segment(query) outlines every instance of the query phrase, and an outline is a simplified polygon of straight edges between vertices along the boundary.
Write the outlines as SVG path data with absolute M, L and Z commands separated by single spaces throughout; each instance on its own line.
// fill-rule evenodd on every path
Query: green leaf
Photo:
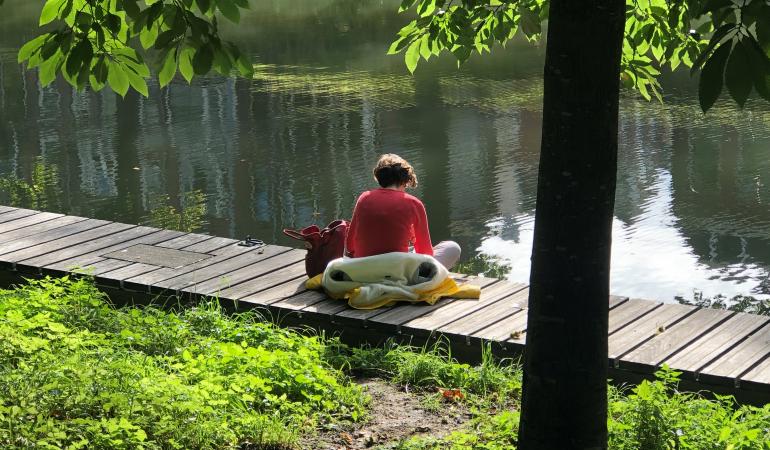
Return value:
M 124 69 L 120 63 L 113 62 L 109 62 L 108 82 L 113 91 L 124 97 L 128 91 L 129 83 L 128 77 Z
M 700 105 L 704 113 L 708 111 L 716 101 L 720 94 L 722 89 L 724 72 L 726 63 L 731 51 L 731 46 L 728 42 L 719 47 L 706 62 L 701 72 L 699 82 L 699 99 Z
M 751 65 L 749 59 L 749 51 L 746 47 L 745 40 L 741 40 L 735 44 L 727 63 L 725 75 L 725 83 L 731 96 L 741 108 L 742 108 L 751 92 L 753 84 L 753 80 L 751 72 Z
M 732 0 L 705 0 L 700 10 L 701 15 L 705 14 L 709 12 L 713 12 L 724 8 L 731 7 L 733 4 Z
M 158 38 L 158 28 L 157 24 L 147 28 L 142 27 L 141 31 L 139 34 L 141 44 L 144 49 L 148 49 L 154 45 Z
M 18 53 L 17 60 L 18 63 L 25 61 L 34 53 L 38 51 L 43 45 L 50 36 L 48 33 L 38 36 L 25 44 L 21 47 Z
M 211 47 L 207 46 L 203 46 L 196 51 L 192 61 L 193 68 L 196 75 L 204 75 L 210 71 L 212 66 L 213 58 L 213 53 Z
M 211 9 L 211 0 L 196 0 L 196 3 L 200 11 L 205 14 L 206 13 Z
M 130 84 L 134 89 L 145 97 L 148 97 L 149 93 L 147 84 L 145 79 L 134 71 L 130 66 L 125 71 Z
M 405 54 L 405 62 L 408 69 L 410 73 L 414 73 L 420 56 L 420 52 L 421 40 L 416 40 L 411 43 L 408 48 Z
M 173 78 L 176 72 L 177 67 L 176 50 L 172 48 L 167 54 L 164 60 L 163 66 L 159 73 L 159 83 L 161 88 L 169 84 Z
M 241 75 L 245 77 L 249 77 L 249 78 L 253 77 L 254 71 L 254 67 L 245 55 L 240 55 L 236 60 L 236 67 Z
M 766 55 L 770 56 L 770 14 L 761 18 L 756 22 L 756 36 L 760 46 Z M 770 10 L 770 7 L 766 8 L 766 9 Z
M 124 10 L 129 18 L 136 20 L 140 13 L 140 9 L 137 4 L 137 0 L 123 0 L 123 6 Z
M 48 86 L 56 77 L 56 75 L 60 69 L 65 58 L 61 52 L 57 51 L 49 58 L 40 64 L 39 73 L 39 81 L 42 86 Z
M 752 44 L 747 47 L 749 51 L 749 62 L 751 66 L 750 71 L 753 77 L 754 88 L 761 97 L 770 102 L 770 59 L 764 52 L 758 43 L 752 39 L 748 44 Z
M 239 7 L 235 5 L 232 0 L 217 0 L 217 5 L 222 15 L 232 22 L 239 23 L 240 17 Z
M 179 36 L 175 30 L 167 30 L 160 33 L 155 41 L 154 46 L 155 49 L 163 50 L 167 48 L 171 42 L 178 38 Z
M 716 30 L 713 34 L 707 46 L 697 57 L 693 62 L 691 70 L 691 75 L 697 70 L 702 67 L 703 64 L 712 51 L 729 32 L 735 28 L 735 24 L 725 24 Z
M 192 63 L 192 58 L 195 53 L 195 49 L 191 47 L 185 47 L 180 53 L 178 61 L 179 66 L 179 70 L 182 75 L 189 84 L 194 76 L 194 71 Z
M 39 25 L 41 26 L 49 23 L 55 19 L 59 17 L 59 13 L 61 10 L 65 0 L 47 0 L 43 8 L 40 16 Z

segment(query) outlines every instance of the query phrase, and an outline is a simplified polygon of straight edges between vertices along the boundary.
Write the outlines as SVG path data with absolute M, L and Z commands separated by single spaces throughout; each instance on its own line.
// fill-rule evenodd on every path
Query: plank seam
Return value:
M 658 361 L 655 365 L 660 366 L 664 362 L 670 358 L 682 352 L 692 344 L 704 336 L 720 326 L 735 316 L 737 313 L 733 312 L 724 318 L 696 336 L 688 341 L 670 354 L 664 357 Z
M 72 236 L 79 233 L 90 231 L 107 226 L 113 222 L 107 222 L 91 228 L 87 228 L 83 230 L 75 230 L 70 233 L 46 240 L 35 243 L 34 246 L 51 242 Z M 5 242 L 5 243 L 9 243 L 33 237 L 39 234 L 48 233 L 70 226 L 87 221 L 92 219 L 83 218 L 85 219 L 64 225 L 52 229 L 39 232 Z M 23 249 L 13 249 L 15 250 L 5 251 L 0 250 L 0 256 L 16 252 Z M 59 248 L 51 251 L 61 250 Z
M 254 261 L 244 265 L 235 268 L 230 271 L 231 273 L 251 266 L 255 264 L 259 264 L 290 252 L 293 249 L 289 249 L 272 255 L 258 261 Z M 225 277 L 228 275 L 226 274 L 215 275 L 215 276 L 197 281 L 191 282 L 183 286 L 176 289 L 179 292 L 185 289 L 214 280 L 220 277 Z M 297 260 L 267 271 L 268 272 L 263 272 L 245 281 L 250 281 L 297 263 L 302 260 Z M 228 286 L 231 287 L 237 286 L 240 282 L 230 286 Z M 211 295 L 210 293 L 202 295 Z
M 653 339 L 657 335 L 652 335 L 642 340 L 633 346 L 623 353 L 619 355 L 614 358 L 615 362 L 614 366 L 617 368 L 618 367 L 618 363 L 622 361 L 622 357 L 632 352 L 647 342 Z M 666 325 L 666 329 L 675 326 L 676 324 L 689 317 L 702 308 L 696 308 L 691 310 L 685 314 L 674 321 Z
M 620 325 L 614 330 L 608 333 L 608 338 L 614 334 L 617 333 L 631 324 L 639 320 L 655 311 L 663 306 L 663 303 L 659 303 L 654 307 L 648 310 L 626 322 Z
M 744 342 L 757 333 L 766 326 L 770 325 L 770 321 L 765 321 L 759 325 L 749 333 L 737 341 L 714 357 L 709 360 L 704 364 L 699 367 L 696 370 L 692 371 L 699 376 L 705 368 L 709 366 L 727 354 L 732 350 Z

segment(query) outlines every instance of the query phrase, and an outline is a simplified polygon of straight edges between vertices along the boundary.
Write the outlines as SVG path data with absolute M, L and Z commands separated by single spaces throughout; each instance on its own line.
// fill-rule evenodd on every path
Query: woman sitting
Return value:
M 449 269 L 455 265 L 460 258 L 461 250 L 459 245 L 452 241 L 444 241 L 432 246 L 425 207 L 419 199 L 405 192 L 407 188 L 417 187 L 417 179 L 413 168 L 407 161 L 395 154 L 384 154 L 379 159 L 373 171 L 374 177 L 382 188 L 363 192 L 357 200 L 346 238 L 346 254 L 352 257 L 362 257 L 392 252 L 408 252 L 411 245 L 416 253 L 431 255 Z

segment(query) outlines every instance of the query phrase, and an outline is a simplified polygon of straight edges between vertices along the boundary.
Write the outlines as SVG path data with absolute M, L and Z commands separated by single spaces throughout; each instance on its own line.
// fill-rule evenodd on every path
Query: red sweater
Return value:
M 346 249 L 352 257 L 362 257 L 392 252 L 408 252 L 410 241 L 416 252 L 433 256 L 433 251 L 425 208 L 422 202 L 415 197 L 402 191 L 381 188 L 362 193 L 357 200 L 346 239 Z

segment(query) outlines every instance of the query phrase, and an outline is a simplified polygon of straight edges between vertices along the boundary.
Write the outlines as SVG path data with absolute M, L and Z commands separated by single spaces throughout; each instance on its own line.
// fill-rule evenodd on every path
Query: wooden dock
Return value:
M 444 299 L 433 305 L 404 305 L 367 311 L 351 309 L 342 302 L 329 299 L 319 292 L 304 290 L 304 251 L 271 244 L 261 248 L 239 246 L 237 240 L 23 209 L 0 206 L 0 268 L 5 275 L 35 276 L 85 272 L 94 276 L 98 285 L 139 298 L 172 295 L 187 299 L 216 295 L 224 305 L 240 310 L 258 308 L 280 323 L 288 325 L 307 325 L 341 335 L 344 340 L 376 343 L 391 337 L 421 345 L 443 336 L 451 343 L 454 355 L 479 355 L 481 343 L 489 342 L 498 356 L 517 356 L 525 345 L 528 290 L 527 285 L 489 278 L 467 277 L 468 281 L 482 286 L 481 300 Z M 664 363 L 681 372 L 688 389 L 704 389 L 733 394 L 748 401 L 763 402 L 770 398 L 770 317 L 615 296 L 609 298 L 609 368 L 613 379 L 634 380 L 649 376 Z

